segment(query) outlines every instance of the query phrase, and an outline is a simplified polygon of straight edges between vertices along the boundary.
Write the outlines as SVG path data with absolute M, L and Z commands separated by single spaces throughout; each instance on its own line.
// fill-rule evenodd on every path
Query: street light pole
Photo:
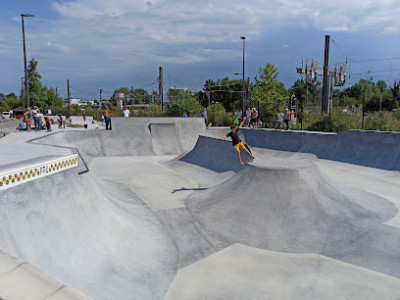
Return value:
M 27 68 L 26 49 L 25 36 L 24 21 L 24 17 L 34 17 L 34 15 L 30 14 L 21 14 L 22 24 L 23 45 L 24 61 L 25 82 L 26 101 L 26 107 L 29 107 L 29 94 L 28 79 Z
M 241 36 L 243 37 L 239 37 L 243 40 L 243 61 L 242 78 L 242 108 L 243 114 L 245 111 L 245 91 L 244 93 L 245 85 L 244 81 L 245 75 L 245 41 L 246 37 L 245 36 Z

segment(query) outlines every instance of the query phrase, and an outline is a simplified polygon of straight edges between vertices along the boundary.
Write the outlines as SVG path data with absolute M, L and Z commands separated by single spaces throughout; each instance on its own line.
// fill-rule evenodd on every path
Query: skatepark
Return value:
M 241 167 L 229 139 L 221 140 L 230 128 L 206 128 L 202 118 L 112 118 L 113 130 L 107 131 L 100 126 L 86 129 L 81 128 L 32 133 L 3 130 L 7 135 L 0 139 L 0 174 L 23 174 L 23 170 L 36 170 L 37 177 L 7 177 L 0 192 L 0 299 L 36 299 L 400 299 L 400 151 L 400 133 L 349 130 L 340 134 L 243 128 L 240 132 L 241 139 L 250 145 L 257 159 Z

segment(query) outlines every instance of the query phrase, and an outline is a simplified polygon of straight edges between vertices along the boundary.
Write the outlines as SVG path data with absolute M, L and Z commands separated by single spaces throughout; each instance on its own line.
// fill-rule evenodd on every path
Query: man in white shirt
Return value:
M 284 114 L 280 109 L 277 114 L 277 123 L 276 128 L 282 129 L 283 121 Z
M 125 105 L 123 112 L 123 116 L 126 117 L 126 118 L 130 116 L 130 112 Z

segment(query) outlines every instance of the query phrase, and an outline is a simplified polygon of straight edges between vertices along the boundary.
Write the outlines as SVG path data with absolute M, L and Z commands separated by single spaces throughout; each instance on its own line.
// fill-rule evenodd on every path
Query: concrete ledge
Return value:
M 11 168 L 0 170 L 0 190 L 6 189 L 29 181 L 40 178 L 62 171 L 78 166 L 78 158 L 77 154 L 73 154 L 73 155 L 55 158 L 56 159 L 49 159 L 41 162 L 37 162 L 26 165 L 21 167 Z

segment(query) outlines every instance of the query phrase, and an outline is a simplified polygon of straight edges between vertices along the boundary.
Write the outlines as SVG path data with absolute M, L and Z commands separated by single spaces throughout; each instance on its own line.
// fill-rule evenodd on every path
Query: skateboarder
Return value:
M 238 134 L 239 130 L 242 126 L 245 120 L 245 118 L 240 124 L 238 128 L 234 125 L 230 125 L 231 130 L 228 134 L 220 138 L 224 139 L 230 136 L 232 140 L 232 144 L 234 149 L 237 153 L 240 164 L 243 166 L 244 164 L 241 159 L 240 150 L 241 150 L 245 152 L 250 156 L 252 160 L 255 158 L 246 148 L 242 141 L 240 139 Z

